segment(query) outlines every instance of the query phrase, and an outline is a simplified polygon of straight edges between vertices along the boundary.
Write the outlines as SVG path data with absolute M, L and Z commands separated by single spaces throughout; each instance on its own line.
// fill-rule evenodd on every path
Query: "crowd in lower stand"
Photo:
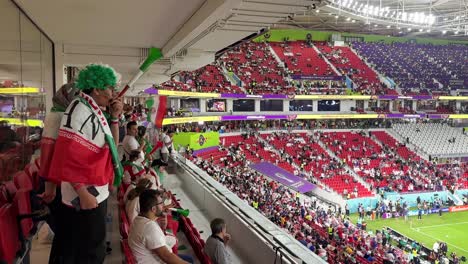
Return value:
M 379 230 L 374 234 L 366 231 L 365 215 L 370 219 L 372 211 L 381 217 L 388 213 L 403 216 L 408 214 L 408 205 L 399 201 L 393 203 L 386 200 L 377 204 L 375 208 L 364 208 L 361 204 L 358 210 L 361 215 L 356 225 L 352 224 L 349 218 L 349 210 L 345 208 L 335 208 L 309 197 L 304 198 L 286 187 L 268 179 L 250 168 L 251 161 L 246 155 L 246 151 L 257 146 L 248 146 L 248 143 L 238 142 L 222 146 L 214 152 L 205 155 L 201 154 L 192 158 L 193 162 L 248 203 L 267 217 L 273 222 L 287 230 L 312 251 L 330 263 L 398 263 L 419 263 L 417 259 L 420 253 L 420 245 L 416 243 L 406 246 L 405 239 L 396 238 L 387 230 Z M 432 252 L 430 257 L 444 261 L 448 260 L 443 253 Z M 405 245 L 398 247 L 394 245 L 391 239 L 395 239 Z M 434 206 L 425 201 L 419 201 L 426 208 Z

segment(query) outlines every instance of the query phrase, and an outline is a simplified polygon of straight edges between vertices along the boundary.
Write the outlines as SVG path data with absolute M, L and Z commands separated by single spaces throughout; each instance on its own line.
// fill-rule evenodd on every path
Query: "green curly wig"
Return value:
M 88 90 L 97 89 L 104 90 L 110 87 L 115 87 L 117 80 L 116 74 L 112 68 L 102 65 L 95 64 L 91 64 L 86 66 L 83 70 L 81 70 L 78 76 L 76 83 L 76 87 L 81 90 Z

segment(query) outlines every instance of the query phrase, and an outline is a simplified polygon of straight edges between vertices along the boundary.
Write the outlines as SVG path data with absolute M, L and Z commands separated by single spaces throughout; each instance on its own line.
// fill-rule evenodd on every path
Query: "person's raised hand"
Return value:
M 110 105 L 110 109 L 109 107 L 110 113 L 112 118 L 119 118 L 123 110 L 123 107 L 122 98 L 115 98 L 111 100 Z
M 227 233 L 226 233 L 223 238 L 224 242 L 226 243 L 231 240 L 231 235 Z

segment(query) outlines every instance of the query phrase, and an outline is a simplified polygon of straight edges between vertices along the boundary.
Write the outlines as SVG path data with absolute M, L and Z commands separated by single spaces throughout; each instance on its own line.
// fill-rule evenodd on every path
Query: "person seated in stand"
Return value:
M 146 189 L 142 192 L 139 197 L 140 213 L 134 220 L 133 224 L 131 225 L 128 240 L 129 245 L 135 258 L 137 263 L 150 264 L 166 263 L 171 264 L 175 264 L 188 263 L 172 252 L 166 240 L 166 236 L 156 220 L 164 216 L 164 206 L 163 193 L 157 190 Z M 189 262 L 193 262 L 189 257 L 185 257 Z
M 220 218 L 215 218 L 217 219 L 212 220 L 210 224 L 212 234 L 207 240 L 204 249 L 205 252 L 210 258 L 213 264 L 227 264 L 232 263 L 229 253 L 227 251 L 226 246 L 231 237 L 226 231 L 226 224 L 224 220 Z
M 123 184 L 127 186 L 131 184 L 131 182 L 135 183 L 138 179 L 146 174 L 146 170 L 142 163 L 139 161 L 141 152 L 138 150 L 133 150 L 128 153 L 128 157 L 122 164 L 124 168 Z

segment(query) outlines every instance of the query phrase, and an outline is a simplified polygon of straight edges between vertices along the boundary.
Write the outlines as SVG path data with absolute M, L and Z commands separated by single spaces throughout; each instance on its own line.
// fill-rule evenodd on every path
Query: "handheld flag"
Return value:
M 145 105 L 147 106 L 145 107 L 149 109 L 149 112 L 147 116 L 147 120 L 154 123 L 156 128 L 160 128 L 162 127 L 162 123 L 166 113 L 167 101 L 167 97 L 165 96 L 155 96 L 147 99 Z

